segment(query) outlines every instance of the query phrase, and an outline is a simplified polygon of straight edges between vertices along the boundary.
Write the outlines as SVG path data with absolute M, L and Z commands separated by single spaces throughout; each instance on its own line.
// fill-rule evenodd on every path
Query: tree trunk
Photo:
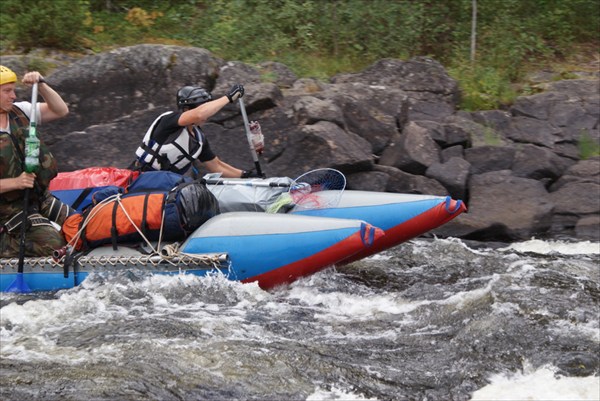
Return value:
M 476 63 L 475 62 L 476 46 L 476 37 L 477 15 L 477 0 L 472 0 L 472 13 L 471 36 L 471 44 L 470 59 L 472 64 Z

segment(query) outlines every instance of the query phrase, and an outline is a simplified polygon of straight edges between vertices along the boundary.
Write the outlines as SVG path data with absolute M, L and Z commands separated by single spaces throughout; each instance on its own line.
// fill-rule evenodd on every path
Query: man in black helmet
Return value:
M 257 176 L 255 172 L 240 170 L 222 161 L 213 153 L 205 136 L 200 126 L 229 103 L 233 102 L 243 96 L 244 90 L 243 85 L 235 84 L 226 95 L 213 100 L 211 94 L 203 88 L 191 86 L 186 86 L 177 91 L 177 102 L 179 110 L 175 112 L 170 111 L 162 114 L 151 124 L 142 141 L 142 145 L 136 150 L 136 160 L 130 165 L 130 169 L 145 171 L 167 170 L 184 175 L 194 163 L 200 162 L 205 169 L 212 173 L 221 173 L 223 178 L 245 178 Z

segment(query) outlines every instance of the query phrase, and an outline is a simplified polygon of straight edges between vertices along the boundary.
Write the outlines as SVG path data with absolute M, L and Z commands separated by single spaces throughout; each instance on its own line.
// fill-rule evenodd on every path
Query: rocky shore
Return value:
M 149 125 L 158 114 L 174 108 L 176 89 L 187 84 L 204 86 L 220 97 L 234 83 L 243 83 L 246 89 L 245 102 L 250 120 L 260 121 L 267 145 L 260 162 L 267 175 L 296 177 L 314 168 L 331 167 L 346 173 L 349 189 L 445 195 L 464 200 L 470 210 L 431 234 L 486 241 L 510 241 L 537 238 L 572 238 L 600 241 L 600 157 L 580 160 L 580 144 L 583 139 L 599 143 L 600 93 L 598 74 L 538 84 L 539 93 L 521 97 L 508 109 L 474 112 L 459 111 L 460 87 L 437 61 L 423 57 L 409 60 L 382 59 L 360 73 L 337 75 L 328 82 L 297 77 L 283 64 L 268 62 L 257 65 L 219 59 L 204 49 L 162 45 L 139 45 L 90 56 L 61 65 L 45 78 L 70 105 L 71 113 L 66 118 L 39 128 L 64 172 L 91 166 L 127 166 Z M 253 167 L 238 106 L 229 104 L 204 127 L 214 151 L 224 160 L 243 169 Z M 2 56 L 2 63 L 23 74 L 27 60 L 21 56 Z M 21 87 L 18 98 L 27 99 L 28 93 Z

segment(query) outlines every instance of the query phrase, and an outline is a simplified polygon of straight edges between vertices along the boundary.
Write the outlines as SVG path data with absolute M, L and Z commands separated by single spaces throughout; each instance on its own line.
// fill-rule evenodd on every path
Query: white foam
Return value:
M 393 255 L 388 252 L 382 252 L 370 256 L 367 258 L 368 260 L 379 261 L 384 261 L 391 260 Z
M 254 284 L 244 284 L 221 277 L 199 277 L 191 275 L 151 275 L 140 281 L 129 283 L 95 281 L 91 280 L 76 289 L 57 292 L 57 299 L 36 299 L 20 304 L 13 302 L 2 307 L 0 315 L 0 352 L 3 358 L 28 361 L 51 361 L 67 364 L 78 364 L 92 361 L 117 359 L 120 351 L 109 345 L 94 349 L 74 348 L 60 341 L 60 332 L 84 332 L 106 322 L 136 319 L 161 318 L 178 311 L 189 314 L 188 320 L 193 322 L 201 320 L 206 329 L 221 333 L 223 325 L 238 326 L 245 309 L 252 309 L 254 304 L 271 296 Z M 222 290 L 231 295 L 232 306 L 222 313 L 219 304 L 206 304 L 201 298 L 196 302 L 192 300 L 179 305 L 177 297 L 171 294 L 176 291 L 202 292 L 208 289 Z M 238 332 L 232 332 L 230 336 L 237 336 Z M 213 318 L 218 311 L 218 319 Z
M 600 254 L 600 242 L 581 241 L 579 242 L 553 241 L 545 241 L 534 238 L 528 241 L 513 243 L 507 247 L 498 249 L 501 251 L 507 251 L 512 250 L 520 252 L 530 252 L 540 254 L 552 254 L 575 255 L 583 254 L 598 255 Z
M 290 290 L 289 297 L 301 300 L 305 305 L 314 306 L 320 306 L 324 307 L 322 311 L 334 314 L 339 318 L 343 316 L 350 317 L 354 319 L 371 319 L 375 316 L 380 316 L 386 314 L 403 314 L 411 312 L 423 303 L 421 302 L 411 302 L 404 299 L 393 293 L 366 296 L 350 294 L 341 292 L 333 292 L 325 293 L 316 291 L 308 287 L 295 286 Z
M 490 377 L 491 384 L 476 391 L 472 396 L 471 401 L 489 400 L 500 401 L 557 401 L 596 400 L 600 399 L 600 378 L 596 376 L 584 377 L 555 377 L 555 367 L 543 367 L 537 370 L 522 373 L 508 374 L 496 374 Z
M 306 401 L 319 401 L 332 400 L 355 401 L 377 401 L 377 398 L 365 398 L 364 396 L 351 392 L 345 391 L 335 386 L 332 386 L 331 390 L 326 390 L 321 388 L 317 388 L 313 394 L 309 395 L 306 399 Z

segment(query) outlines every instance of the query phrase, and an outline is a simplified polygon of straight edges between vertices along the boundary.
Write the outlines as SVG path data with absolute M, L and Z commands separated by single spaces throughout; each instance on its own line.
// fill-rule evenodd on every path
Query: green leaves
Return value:
M 85 18 L 85 13 L 88 7 L 88 2 L 84 0 L 28 0 L 24 1 L 12 0 L 2 0 L 3 16 L 2 21 L 11 21 L 7 27 L 1 23 L 0 34 L 7 37 L 18 47 L 22 47 L 27 51 L 32 48 L 41 47 L 55 48 L 71 50 L 80 48 L 81 44 L 80 40 L 84 29 L 82 22 Z
M 0 48 L 4 51 L 11 48 L 30 49 L 36 47 L 52 47 L 70 50 L 84 47 L 99 51 L 111 47 L 145 43 L 192 45 L 205 48 L 224 59 L 251 63 L 270 60 L 285 63 L 299 76 L 325 78 L 344 72 L 357 71 L 383 58 L 407 59 L 416 56 L 430 56 L 445 65 L 461 83 L 467 100 L 463 106 L 470 109 L 491 108 L 510 101 L 514 94 L 510 89 L 511 82 L 521 79 L 525 66 L 534 62 L 557 59 L 571 52 L 577 41 L 597 41 L 600 23 L 597 0 L 477 0 L 476 55 L 474 65 L 469 62 L 473 0 L 122 0 L 0 0 L 3 9 L 0 15 Z

